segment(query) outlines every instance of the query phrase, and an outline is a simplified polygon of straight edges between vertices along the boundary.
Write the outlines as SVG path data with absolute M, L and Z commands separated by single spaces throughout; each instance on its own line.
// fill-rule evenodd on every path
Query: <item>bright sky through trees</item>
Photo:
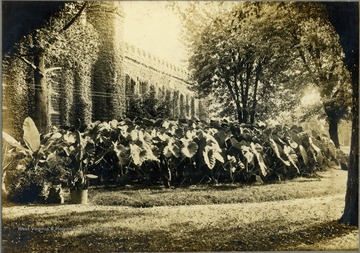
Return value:
M 124 31 L 125 41 L 156 55 L 165 60 L 184 67 L 186 59 L 186 50 L 180 39 L 181 27 L 181 23 L 177 15 L 168 8 L 166 7 L 167 3 L 166 1 L 126 1 L 122 2 L 125 14 L 124 27 Z
M 308 88 L 305 93 L 305 94 L 301 100 L 301 105 L 304 106 L 310 106 L 319 103 L 319 102 L 321 98 L 320 94 L 318 90 L 314 88 Z

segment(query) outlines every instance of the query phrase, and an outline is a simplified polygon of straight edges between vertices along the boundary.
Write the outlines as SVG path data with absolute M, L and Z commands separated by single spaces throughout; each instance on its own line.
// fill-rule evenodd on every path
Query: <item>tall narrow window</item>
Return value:
M 180 118 L 184 118 L 185 116 L 185 112 L 184 99 L 184 95 L 182 94 L 180 94 L 180 116 L 179 114 Z

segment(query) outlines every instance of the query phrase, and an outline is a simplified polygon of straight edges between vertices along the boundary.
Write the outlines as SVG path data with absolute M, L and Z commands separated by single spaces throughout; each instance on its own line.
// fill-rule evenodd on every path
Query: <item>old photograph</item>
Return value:
M 250 1 L 1 1 L 2 17 L 2 139 L 1 165 L 2 184 L 2 252 L 226 252 L 249 251 L 359 251 L 358 211 L 359 187 L 359 2 Z

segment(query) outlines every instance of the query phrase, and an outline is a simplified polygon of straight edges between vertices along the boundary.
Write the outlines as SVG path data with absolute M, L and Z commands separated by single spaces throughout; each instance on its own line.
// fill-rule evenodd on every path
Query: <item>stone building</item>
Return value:
M 171 108 L 171 116 L 175 118 L 181 117 L 186 118 L 191 118 L 195 117 L 199 118 L 199 105 L 200 101 L 196 99 L 193 93 L 189 89 L 188 74 L 187 70 L 179 67 L 169 62 L 163 60 L 143 50 L 125 42 L 125 46 L 123 68 L 123 73 L 125 77 L 125 100 L 129 98 L 134 94 L 142 95 L 148 91 L 152 85 L 158 97 L 165 96 L 167 92 L 170 99 L 169 104 Z
M 204 119 L 204 107 L 201 101 L 195 98 L 195 94 L 189 90 L 188 74 L 186 70 L 129 44 L 124 41 L 124 13 L 120 2 L 112 2 L 89 2 L 86 8 L 79 17 L 80 21 L 72 25 L 72 29 L 81 29 L 90 34 L 96 34 L 96 50 L 91 52 L 81 51 L 82 45 L 76 53 L 78 58 L 73 58 L 75 64 L 61 62 L 56 54 L 46 56 L 46 68 L 58 67 L 56 71 L 46 74 L 46 99 L 48 106 L 44 108 L 47 124 L 46 128 L 41 130 L 46 132 L 50 125 L 72 125 L 79 119 L 86 124 L 95 120 L 105 121 L 124 118 L 129 107 L 129 101 L 134 94 L 140 97 L 151 89 L 156 91 L 157 98 L 165 98 L 173 118 L 193 118 Z M 3 128 L 15 136 L 22 136 L 22 123 L 26 117 L 35 115 L 34 108 L 41 108 L 35 101 L 36 93 L 40 89 L 35 80 L 32 65 L 11 54 L 10 50 L 6 50 L 3 65 L 2 79 L 3 83 Z M 43 29 L 49 17 L 40 17 L 41 22 L 21 32 L 21 36 L 26 40 L 20 42 L 20 37 L 6 48 L 16 48 L 16 43 L 31 43 L 27 39 L 36 30 Z M 38 3 L 31 2 L 32 9 L 28 11 L 25 5 L 21 16 L 16 16 L 16 24 L 21 24 L 16 28 L 27 27 L 26 19 L 30 24 Z M 42 5 L 43 10 L 49 7 L 48 12 L 50 16 L 56 14 L 61 8 L 52 9 L 52 4 Z M 66 50 L 67 54 L 74 54 L 73 48 L 65 47 L 61 50 Z M 86 44 L 86 39 L 82 38 L 81 43 Z M 47 26 L 48 30 L 53 28 Z M 45 40 L 50 38 L 44 36 Z M 12 32 L 8 32 L 9 37 Z M 9 12 L 7 16 L 11 16 Z
M 99 47 L 98 58 L 93 67 L 92 78 L 92 92 L 96 94 L 106 94 L 103 96 L 93 96 L 92 103 L 92 120 L 109 120 L 119 118 L 126 116 L 126 111 L 130 97 L 136 95 L 140 96 L 148 92 L 151 86 L 156 92 L 157 97 L 163 96 L 167 93 L 171 110 L 171 116 L 175 118 L 195 118 L 202 119 L 201 105 L 201 101 L 195 98 L 195 94 L 189 90 L 188 74 L 187 70 L 174 65 L 124 41 L 123 34 L 123 24 L 124 14 L 121 6 L 121 2 L 93 2 L 87 10 L 85 14 L 86 21 L 93 25 L 99 35 Z M 51 124 L 58 125 L 62 123 L 61 116 L 61 108 L 59 100 L 54 95 L 51 100 Z

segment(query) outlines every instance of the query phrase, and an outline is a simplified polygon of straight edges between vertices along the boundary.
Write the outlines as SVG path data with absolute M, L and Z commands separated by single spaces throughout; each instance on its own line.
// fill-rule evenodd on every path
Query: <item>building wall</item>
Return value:
M 172 117 L 177 118 L 196 118 L 203 119 L 201 112 L 201 101 L 195 99 L 195 94 L 189 90 L 188 75 L 187 70 L 177 66 L 130 44 L 125 42 L 123 38 L 123 24 L 124 14 L 120 2 L 92 2 L 87 10 L 85 22 L 91 23 L 99 35 L 99 50 L 97 60 L 92 69 L 92 85 L 91 90 L 92 94 L 92 98 L 90 102 L 92 113 L 91 121 L 99 120 L 103 121 L 114 119 L 118 119 L 124 117 L 128 104 L 129 97 L 135 94 L 140 96 L 149 91 L 150 86 L 155 87 L 157 98 L 168 94 Z M 51 101 L 51 108 L 59 108 L 57 99 L 54 95 Z M 53 115 L 69 113 L 63 112 L 58 113 L 55 109 Z M 60 120 L 53 120 L 52 124 L 59 124 Z M 51 118 L 57 119 L 62 115 Z
M 82 55 L 79 59 L 68 61 L 55 54 L 47 54 L 47 67 L 60 67 L 59 69 L 48 73 L 46 79 L 48 90 L 47 96 L 49 117 L 52 125 L 72 125 L 80 118 L 82 123 L 98 120 L 108 120 L 121 118 L 125 117 L 127 97 L 147 91 L 151 85 L 156 88 L 158 98 L 166 98 L 172 110 L 172 116 L 176 118 L 193 117 L 199 118 L 200 101 L 194 99 L 194 94 L 188 90 L 187 71 L 133 46 L 123 42 L 123 21 L 124 17 L 120 2 L 89 2 L 89 7 L 82 14 L 80 23 L 74 23 L 71 29 L 83 29 L 92 34 L 99 34 L 94 36 L 99 44 L 97 50 L 92 52 L 91 58 L 86 50 L 76 55 Z M 3 128 L 13 135 L 18 137 L 22 136 L 22 128 L 23 120 L 28 116 L 33 116 L 36 107 L 34 95 L 37 88 L 34 84 L 34 70 L 18 58 L 10 53 L 4 57 L 2 66 L 3 72 L 2 76 L 3 86 Z M 127 81 L 133 85 L 133 93 L 125 90 Z M 24 34 L 24 40 L 19 42 L 24 44 L 29 43 L 30 38 L 29 34 Z M 64 48 L 67 55 L 72 49 Z M 85 63 L 76 67 L 78 62 Z M 87 43 L 84 37 L 83 42 Z
M 188 72 L 184 69 L 177 66 L 130 44 L 125 42 L 124 45 L 125 46 L 124 55 L 123 72 L 125 76 L 125 84 L 129 86 L 126 98 L 134 94 L 141 95 L 148 91 L 150 86 L 154 86 L 158 96 L 160 96 L 166 92 L 170 92 L 171 101 L 168 101 L 172 109 L 172 116 L 178 118 L 191 118 L 198 117 L 199 107 L 200 100 L 195 99 L 195 94 L 189 90 L 188 76 Z
M 87 21 L 92 24 L 99 34 L 99 50 L 98 59 L 93 67 L 92 76 L 92 90 L 98 94 L 103 94 L 103 96 L 94 96 L 92 102 L 93 107 L 92 120 L 108 120 L 124 116 L 125 109 L 124 98 L 125 91 L 123 75 L 123 28 L 123 20 L 124 16 L 122 8 L 119 2 L 92 2 L 87 12 Z

